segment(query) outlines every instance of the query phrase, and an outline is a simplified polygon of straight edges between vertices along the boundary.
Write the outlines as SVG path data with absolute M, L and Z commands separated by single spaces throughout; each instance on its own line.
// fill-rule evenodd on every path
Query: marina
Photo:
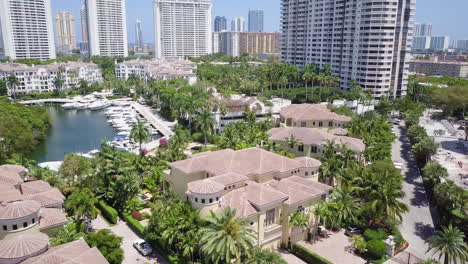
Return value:
M 64 99 L 57 101 L 53 99 L 23 103 L 28 104 L 46 104 L 47 110 L 51 116 L 53 124 L 45 141 L 41 143 L 31 157 L 45 167 L 56 167 L 67 153 L 77 153 L 83 156 L 92 158 L 95 153 L 99 151 L 103 141 L 119 150 L 139 154 L 139 144 L 130 139 L 131 127 L 138 121 L 145 122 L 152 138 L 141 147 L 149 152 L 159 146 L 159 139 L 163 137 L 170 138 L 173 134 L 173 128 L 176 123 L 167 121 L 155 110 L 126 98 L 111 100 L 93 95 L 82 96 L 71 99 Z M 46 103 L 55 103 L 50 105 Z

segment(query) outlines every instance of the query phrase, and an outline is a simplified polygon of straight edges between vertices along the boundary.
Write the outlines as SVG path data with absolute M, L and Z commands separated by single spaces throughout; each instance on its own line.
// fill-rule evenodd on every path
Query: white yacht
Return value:
M 98 100 L 100 101 L 96 101 L 88 105 L 88 108 L 91 110 L 98 110 L 106 108 L 110 106 L 112 104 L 107 100 Z
M 63 109 L 75 109 L 76 107 L 76 103 L 72 103 L 74 102 L 70 103 L 66 103 L 61 106 Z

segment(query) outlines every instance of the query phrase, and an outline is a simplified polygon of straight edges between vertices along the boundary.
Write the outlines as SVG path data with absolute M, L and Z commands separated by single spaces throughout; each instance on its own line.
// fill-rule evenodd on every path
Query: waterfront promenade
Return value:
M 173 122 L 169 122 L 162 117 L 157 112 L 146 106 L 144 106 L 138 103 L 134 103 L 133 102 L 132 107 L 136 112 L 144 117 L 147 121 L 150 124 L 155 128 L 161 133 L 163 137 L 169 138 L 173 136 L 174 134 L 172 127 L 177 123 Z

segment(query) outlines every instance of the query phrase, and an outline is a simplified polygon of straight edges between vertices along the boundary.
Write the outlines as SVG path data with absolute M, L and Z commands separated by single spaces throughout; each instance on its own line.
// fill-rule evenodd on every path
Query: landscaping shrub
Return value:
M 126 221 L 129 227 L 141 237 L 144 237 L 145 229 L 145 227 L 136 219 L 130 215 L 126 214 L 123 214 L 124 221 Z
M 332 264 L 332 262 L 313 252 L 295 243 L 292 247 L 292 253 L 307 263 L 312 264 Z
M 375 230 L 373 229 L 366 229 L 363 235 L 366 241 L 375 240 L 383 240 L 387 238 L 388 236 L 388 234 L 384 231 L 386 230 L 380 229 Z
M 368 241 L 367 244 L 367 252 L 366 254 L 372 259 L 381 259 L 385 254 L 385 252 L 386 246 L 384 241 L 376 239 Z
M 105 201 L 101 200 L 100 200 L 98 204 L 99 209 L 100 209 L 103 216 L 112 224 L 116 224 L 117 222 L 118 214 L 116 210 L 108 205 L 107 204 Z
M 401 233 L 401 232 L 398 231 L 391 235 L 395 236 L 394 237 L 394 241 L 396 245 L 396 249 L 398 249 L 402 247 L 405 243 L 405 241 Z
M 203 133 L 197 132 L 198 133 L 193 133 L 192 136 L 191 135 L 193 141 L 201 143 L 204 143 L 204 137 Z

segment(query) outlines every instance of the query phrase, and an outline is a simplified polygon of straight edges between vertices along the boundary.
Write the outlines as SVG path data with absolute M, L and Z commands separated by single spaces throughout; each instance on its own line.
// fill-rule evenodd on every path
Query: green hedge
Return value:
M 376 260 L 381 259 L 385 254 L 386 246 L 384 241 L 375 239 L 376 240 L 371 240 L 368 242 L 367 243 L 367 247 L 366 245 L 367 251 L 366 253 L 371 259 Z
M 309 250 L 295 243 L 292 247 L 292 253 L 308 264 L 333 264 L 332 262 Z
M 117 223 L 118 215 L 117 211 L 113 208 L 108 205 L 104 200 L 100 200 L 98 204 L 99 209 L 100 209 L 102 214 L 111 224 L 115 224 Z
M 123 214 L 124 221 L 128 223 L 126 224 L 135 232 L 141 237 L 144 237 L 145 227 L 137 220 L 130 215 L 126 214 Z
M 368 229 L 364 232 L 363 236 L 366 241 L 375 240 L 383 240 L 387 238 L 388 236 L 388 234 L 382 229 L 372 230 L 374 229 Z

